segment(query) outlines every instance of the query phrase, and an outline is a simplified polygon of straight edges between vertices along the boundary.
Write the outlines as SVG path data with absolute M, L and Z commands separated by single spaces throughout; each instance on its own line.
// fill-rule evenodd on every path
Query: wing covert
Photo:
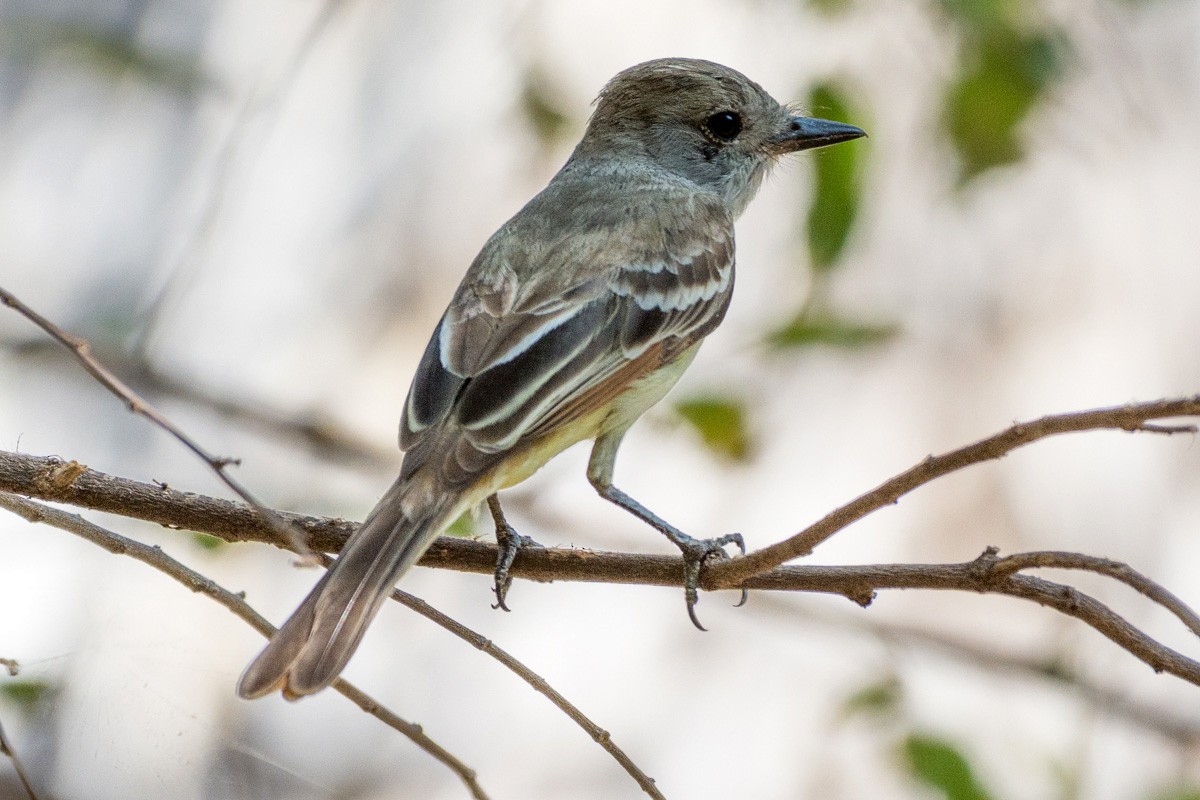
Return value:
M 730 301 L 734 278 L 733 222 L 719 200 L 693 192 L 652 202 L 642 209 L 610 209 L 590 201 L 611 217 L 585 219 L 572 229 L 571 218 L 555 221 L 539 230 L 524 230 L 519 213 L 485 247 L 473 265 L 425 350 L 406 404 L 400 442 L 414 460 L 431 458 L 435 450 L 448 450 L 446 467 L 463 481 L 509 451 L 550 434 L 620 394 L 630 382 L 672 360 L 720 324 Z M 436 430 L 440 445 L 420 443 Z

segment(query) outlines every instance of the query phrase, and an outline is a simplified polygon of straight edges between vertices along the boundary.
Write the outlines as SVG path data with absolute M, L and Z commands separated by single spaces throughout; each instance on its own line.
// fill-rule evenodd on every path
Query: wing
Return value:
M 689 191 L 667 192 L 660 189 L 634 208 L 600 202 L 594 215 L 570 214 L 570 204 L 535 207 L 542 195 L 497 233 L 478 257 L 428 343 L 408 396 L 401 429 L 401 446 L 408 451 L 404 472 L 412 471 L 434 451 L 454 450 L 441 472 L 451 486 L 466 482 L 512 451 L 543 438 L 609 402 L 637 378 L 669 362 L 716 327 L 724 316 L 733 288 L 734 250 L 732 221 L 719 200 Z

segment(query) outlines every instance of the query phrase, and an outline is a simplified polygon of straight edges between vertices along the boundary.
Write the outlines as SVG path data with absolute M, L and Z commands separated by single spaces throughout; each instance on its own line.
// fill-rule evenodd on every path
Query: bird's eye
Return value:
M 711 115 L 704 123 L 705 130 L 714 138 L 723 142 L 730 142 L 738 136 L 742 129 L 742 120 L 740 115 L 732 111 L 721 111 Z

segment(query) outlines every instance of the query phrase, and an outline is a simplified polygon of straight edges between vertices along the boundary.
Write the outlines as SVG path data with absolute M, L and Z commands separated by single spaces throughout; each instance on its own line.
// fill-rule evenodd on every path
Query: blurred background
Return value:
M 739 285 L 730 314 L 679 386 L 626 437 L 616 482 L 670 521 L 699 537 L 741 530 L 752 548 L 778 541 L 917 460 L 1044 414 L 1196 392 L 1200 387 L 1200 4 L 1183 0 L 700 0 L 471 3 L 404 0 L 5 0 L 0 5 L 0 285 L 93 344 L 104 359 L 210 450 L 244 459 L 236 475 L 272 507 L 360 519 L 396 474 L 396 424 L 412 370 L 460 276 L 488 235 L 548 181 L 580 135 L 597 91 L 616 71 L 655 56 L 698 56 L 731 65 L 812 114 L 860 124 L 872 138 L 798 157 L 778 169 L 739 224 Z M 733 593 L 703 595 L 698 610 L 710 633 L 692 629 L 677 589 L 516 583 L 507 614 L 492 610 L 489 578 L 416 569 L 403 586 L 511 651 L 594 718 L 672 798 L 901 798 L 1182 800 L 1200 797 L 1200 689 L 1151 670 L 1082 624 L 1015 599 L 935 592 L 882 593 L 867 611 L 841 598 L 757 594 L 737 610 Z M 145 567 L 57 531 L 0 515 L 0 656 L 20 661 L 19 675 L 0 677 L 0 716 L 44 798 L 463 798 L 457 778 L 410 743 L 331 692 L 297 704 L 237 701 L 233 683 L 262 640 L 228 612 Z M 969 561 L 984 549 L 1066 549 L 1124 560 L 1200 605 L 1200 451 L 1193 438 L 1100 433 L 1059 437 L 929 485 L 823 544 L 812 563 Z M 494 798 L 637 798 L 637 786 L 584 732 L 498 664 L 414 614 L 389 603 L 345 675 L 465 760 Z M 22 317 L 0 312 L 0 449 L 75 459 L 108 473 L 227 497 L 205 467 L 160 431 L 130 414 Z M 506 495 L 513 524 L 546 545 L 670 553 L 670 544 L 591 492 L 581 446 Z M 88 518 L 165 549 L 281 621 L 317 578 L 283 553 L 86 512 Z M 1195 655 L 1196 643 L 1165 613 L 1113 582 L 1053 574 L 1094 592 L 1152 635 Z M 0 759 L 0 798 L 24 797 L 7 760 Z M 485 518 L 458 532 L 490 537 Z

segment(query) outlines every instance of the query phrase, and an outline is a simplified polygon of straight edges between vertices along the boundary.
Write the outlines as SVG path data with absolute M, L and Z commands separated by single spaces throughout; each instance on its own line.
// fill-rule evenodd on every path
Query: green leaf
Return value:
M 1006 26 L 1022 0 L 941 0 L 940 4 L 945 12 L 957 23 L 963 26 L 970 32 L 978 34 L 993 26 Z
M 552 143 L 562 138 L 569 130 L 570 118 L 561 108 L 543 76 L 532 70 L 525 74 L 519 99 L 521 111 L 542 143 Z
M 474 531 L 474 518 L 471 512 L 467 511 L 461 515 L 444 531 L 444 535 L 465 538 L 473 537 Z
M 55 689 L 52 685 L 46 682 L 37 680 L 9 680 L 0 683 L 0 695 L 6 698 L 19 708 L 24 714 L 31 714 L 38 704 L 52 695 Z
M 831 15 L 837 14 L 846 11 L 851 5 L 851 0 L 807 0 L 809 6 L 822 14 Z
M 720 456 L 734 460 L 745 460 L 750 456 L 751 443 L 746 424 L 744 408 L 740 401 L 722 397 L 706 397 L 682 401 L 675 404 L 674 409 L 689 425 L 699 433 L 706 446 Z
M 77 59 L 89 70 L 113 75 L 130 74 L 148 82 L 187 94 L 212 87 L 212 82 L 204 72 L 202 62 L 189 56 L 144 48 L 126 33 L 106 30 L 100 27 L 68 22 L 45 22 L 30 18 L 15 17 L 0 24 L 0 47 L 25 58 L 35 57 L 46 52 L 64 53 Z
M 966 68 L 946 92 L 943 107 L 946 129 L 961 161 L 961 181 L 965 183 L 988 169 L 1017 161 L 1024 155 L 1018 138 L 1019 126 L 1040 99 L 1053 79 L 1060 74 L 1065 57 L 1065 47 L 1061 36 L 1054 34 L 1025 34 L 1005 25 L 992 25 L 979 36 L 968 37 Z
M 1037 672 L 1050 679 L 1067 683 L 1077 683 L 1080 679 L 1074 670 L 1057 655 L 1050 655 L 1038 665 Z
M 943 739 L 920 733 L 912 733 L 903 741 L 903 754 L 910 774 L 924 785 L 941 791 L 947 800 L 989 800 L 991 796 L 980 784 L 966 758 L 955 745 Z
M 843 702 L 841 711 L 843 718 L 866 713 L 884 715 L 891 715 L 898 709 L 903 694 L 902 688 L 898 680 L 893 675 L 882 680 L 868 684 L 854 692 Z
M 227 542 L 215 536 L 198 532 L 193 534 L 193 542 L 203 550 L 216 551 L 222 548 Z
M 886 323 L 864 323 L 827 313 L 819 313 L 803 310 L 793 321 L 768 335 L 768 344 L 777 348 L 797 348 L 823 345 L 851 349 L 861 349 L 885 342 L 895 336 L 899 331 L 898 325 Z
M 812 267 L 817 270 L 828 271 L 836 265 L 857 215 L 861 193 L 860 162 L 864 151 L 860 141 L 821 149 L 814 152 L 812 160 L 815 168 L 815 185 L 814 198 L 808 214 L 806 228 Z M 857 118 L 844 92 L 831 84 L 821 84 L 812 89 L 808 99 L 808 107 L 813 115 L 838 121 L 845 121 Z
M 1200 787 L 1194 786 L 1179 786 L 1159 791 L 1150 796 L 1151 800 L 1200 800 Z

